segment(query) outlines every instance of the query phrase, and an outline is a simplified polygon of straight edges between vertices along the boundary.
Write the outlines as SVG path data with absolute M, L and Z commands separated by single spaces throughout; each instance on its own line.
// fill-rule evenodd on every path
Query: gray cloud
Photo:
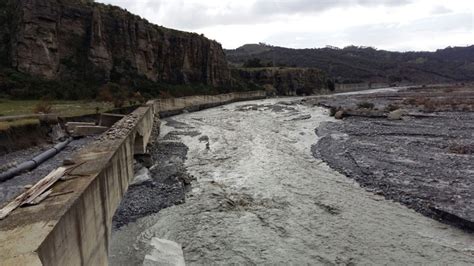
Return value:
M 208 26 L 229 25 L 246 25 L 260 23 L 265 23 L 273 21 L 280 16 L 288 16 L 300 14 L 307 14 L 323 12 L 330 9 L 340 7 L 369 6 L 398 6 L 410 3 L 413 0 L 306 0 L 258 0 L 248 7 L 243 7 L 238 9 L 228 8 L 218 13 L 212 13 L 207 12 L 208 6 L 201 3 L 187 3 L 183 0 L 173 0 L 173 9 L 166 9 L 166 13 L 160 17 L 152 18 L 161 24 L 171 27 L 183 29 L 194 30 Z M 156 14 L 165 7 L 165 0 L 144 0 L 146 8 L 153 11 Z M 134 1 L 114 0 L 98 0 L 102 2 L 117 4 L 123 7 L 128 8 L 133 10 Z
M 453 12 L 452 11 L 452 10 L 444 6 L 436 6 L 431 12 L 431 14 L 437 15 L 441 14 L 445 14 Z
M 256 2 L 252 9 L 255 14 L 265 14 L 269 15 L 274 14 L 282 14 L 291 15 L 301 13 L 315 13 L 324 11 L 333 8 L 342 7 L 365 6 L 396 6 L 408 4 L 411 0 L 340 0 L 321 0 L 317 1 L 311 0 L 296 0 L 292 1 L 286 0 L 275 0 L 271 1 L 265 0 L 261 0 Z
M 474 27 L 471 13 L 464 13 L 460 14 L 452 14 L 439 17 L 434 17 L 416 20 L 411 23 L 400 26 L 395 24 L 377 24 L 365 26 L 350 27 L 343 31 L 322 36 L 312 32 L 305 32 L 301 33 L 293 32 L 283 32 L 265 39 L 264 42 L 284 46 L 301 48 L 314 47 L 322 47 L 326 45 L 336 45 L 342 48 L 349 45 L 364 46 L 370 46 L 383 49 L 394 50 L 426 50 L 438 48 L 443 48 L 450 45 L 457 45 L 449 37 L 454 32 L 472 33 Z M 436 36 L 446 36 L 445 43 L 433 43 L 432 38 Z M 419 47 L 420 43 L 425 47 Z M 460 45 L 467 45 L 468 43 L 461 44 Z
M 440 5 L 424 3 L 429 14 L 422 14 L 418 20 L 404 19 L 400 16 L 400 21 L 391 24 L 375 21 L 363 26 L 354 26 L 350 20 L 343 17 L 338 18 L 337 32 L 324 31 L 324 25 L 316 27 L 311 30 L 305 27 L 308 32 L 302 32 L 296 25 L 293 29 L 282 30 L 268 38 L 264 37 L 259 38 L 258 35 L 276 31 L 270 27 L 286 22 L 291 23 L 296 17 L 311 19 L 337 8 L 347 13 L 349 18 L 353 15 L 349 9 L 355 7 L 375 8 L 383 6 L 388 8 L 387 13 L 393 7 L 403 8 L 393 11 L 398 12 L 407 8 L 408 13 L 412 12 L 410 4 L 414 3 L 418 6 L 416 0 L 283 0 L 257 0 L 246 5 L 245 2 L 224 1 L 215 6 L 206 1 L 172 0 L 96 0 L 98 1 L 118 5 L 132 12 L 145 17 L 149 20 L 160 25 L 181 30 L 198 31 L 210 35 L 218 41 L 222 41 L 225 47 L 230 48 L 249 42 L 263 41 L 275 45 L 298 48 L 317 47 L 328 45 L 344 46 L 351 45 L 372 46 L 384 49 L 404 50 L 441 48 L 450 45 L 465 45 L 472 41 L 470 37 L 474 34 L 473 15 L 472 10 L 461 11 L 454 5 Z M 238 34 L 229 33 L 230 29 L 238 30 Z

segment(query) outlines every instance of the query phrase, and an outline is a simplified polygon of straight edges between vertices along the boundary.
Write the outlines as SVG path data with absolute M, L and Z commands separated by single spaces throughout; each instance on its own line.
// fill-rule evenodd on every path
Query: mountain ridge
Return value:
M 297 49 L 274 46 L 261 43 L 259 44 L 247 44 L 233 50 L 225 50 L 227 59 L 233 66 L 240 66 L 252 59 L 258 59 L 264 64 L 276 66 L 311 67 L 319 68 L 327 72 L 329 76 L 341 83 L 374 82 L 405 82 L 418 83 L 441 82 L 457 82 L 474 80 L 474 45 L 465 47 L 450 47 L 431 52 L 395 52 L 380 50 L 370 47 L 363 47 L 349 46 L 341 49 L 334 47 Z

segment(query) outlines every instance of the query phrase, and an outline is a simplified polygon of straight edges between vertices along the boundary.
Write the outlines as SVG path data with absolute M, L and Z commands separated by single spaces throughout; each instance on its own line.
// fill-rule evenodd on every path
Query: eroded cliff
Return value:
M 9 0 L 9 10 L 3 13 L 11 15 L 10 22 L 0 33 L 3 37 L 0 52 L 5 59 L 2 64 L 11 67 L 21 72 L 52 80 L 92 80 L 101 82 L 130 80 L 141 76 L 153 81 L 181 84 L 200 83 L 217 87 L 226 86 L 231 83 L 231 75 L 221 45 L 200 35 L 173 30 L 155 25 L 118 7 L 100 4 L 84 0 Z

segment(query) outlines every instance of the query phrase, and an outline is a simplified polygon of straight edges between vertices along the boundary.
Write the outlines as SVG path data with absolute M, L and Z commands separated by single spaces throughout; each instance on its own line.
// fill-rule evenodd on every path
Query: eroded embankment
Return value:
M 181 244 L 187 264 L 220 264 L 225 263 L 256 264 L 260 263 L 299 264 L 316 263 L 333 264 L 441 263 L 468 264 L 473 263 L 473 237 L 465 232 L 439 223 L 382 197 L 366 191 L 355 182 L 331 169 L 322 161 L 313 157 L 310 148 L 317 140 L 313 129 L 323 122 L 332 120 L 324 109 L 285 102 L 275 99 L 228 105 L 218 108 L 176 116 L 173 120 L 179 122 L 181 128 L 169 123 L 162 126 L 162 136 L 171 135 L 186 145 L 189 149 L 184 165 L 189 173 L 198 179 L 192 183 L 192 190 L 187 194 L 185 203 L 161 210 L 158 214 L 139 219 L 114 232 L 111 243 L 111 260 L 115 265 L 140 264 L 149 247 L 148 242 L 154 237 L 168 239 Z

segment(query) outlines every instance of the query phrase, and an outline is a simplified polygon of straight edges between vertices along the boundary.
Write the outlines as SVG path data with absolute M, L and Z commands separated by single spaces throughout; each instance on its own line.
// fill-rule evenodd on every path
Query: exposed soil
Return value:
M 50 125 L 32 124 L 22 126 L 17 126 L 4 130 L 0 130 L 0 156 L 8 155 L 10 153 L 35 146 L 47 144 L 51 138 L 47 136 L 51 129 Z
M 366 95 L 345 95 L 321 98 L 306 102 L 306 104 L 321 104 L 332 108 L 355 109 L 362 103 L 370 103 L 380 110 L 391 110 L 394 106 L 405 109 L 406 115 L 400 120 L 389 120 L 384 117 L 367 117 L 363 115 L 346 117 L 342 123 L 333 122 L 323 123 L 315 132 L 321 139 L 313 148 L 313 154 L 322 159 L 335 169 L 354 179 L 367 189 L 390 199 L 397 201 L 430 217 L 472 231 L 474 227 L 474 110 L 470 111 L 474 101 L 474 90 L 470 88 L 424 88 L 399 92 L 389 92 Z M 381 112 L 377 110 L 368 111 L 363 112 Z

